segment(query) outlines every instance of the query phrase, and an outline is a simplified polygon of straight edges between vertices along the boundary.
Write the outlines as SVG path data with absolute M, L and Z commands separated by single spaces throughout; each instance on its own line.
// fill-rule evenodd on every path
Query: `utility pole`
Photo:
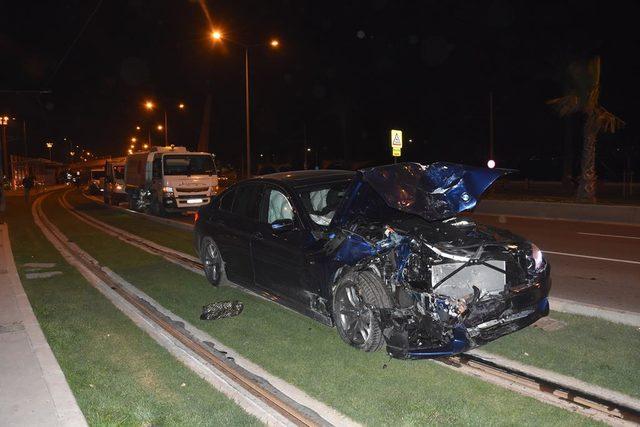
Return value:
M 249 48 L 245 47 L 245 103 L 246 127 L 246 160 L 247 166 L 246 175 L 248 179 L 251 175 L 251 162 L 250 139 L 250 104 L 249 81 Z
M 28 147 L 27 138 L 26 123 L 26 119 L 23 119 L 23 130 L 24 148 L 24 156 L 27 157 L 28 157 Z
M 494 154 L 494 126 L 493 103 L 493 94 L 491 90 L 489 93 L 489 160 L 493 160 Z
M 168 139 L 168 125 L 167 112 L 165 108 L 164 113 L 164 126 L 165 146 L 169 146 Z

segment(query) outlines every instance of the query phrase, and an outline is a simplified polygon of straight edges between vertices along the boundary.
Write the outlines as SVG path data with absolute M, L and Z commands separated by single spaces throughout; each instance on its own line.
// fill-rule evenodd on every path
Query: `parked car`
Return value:
M 440 163 L 424 166 L 414 162 L 365 169 L 357 172 L 323 170 L 277 173 L 243 181 L 229 188 L 198 212 L 195 228 L 195 244 L 208 280 L 216 286 L 226 277 L 237 284 L 269 295 L 272 299 L 328 325 L 335 325 L 341 338 L 350 345 L 365 351 L 376 351 L 385 344 L 388 354 L 400 358 L 428 358 L 456 354 L 491 341 L 529 325 L 549 313 L 547 297 L 550 287 L 550 266 L 535 245 L 507 231 L 479 224 L 458 214 L 474 207 L 481 194 L 497 179 L 510 171 Z

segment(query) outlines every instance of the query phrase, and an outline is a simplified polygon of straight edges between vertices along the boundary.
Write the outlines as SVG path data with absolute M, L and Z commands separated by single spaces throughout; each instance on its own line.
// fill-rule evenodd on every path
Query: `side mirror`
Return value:
M 295 229 L 294 223 L 292 219 L 280 219 L 271 223 L 271 227 L 274 232 L 280 232 L 291 231 Z

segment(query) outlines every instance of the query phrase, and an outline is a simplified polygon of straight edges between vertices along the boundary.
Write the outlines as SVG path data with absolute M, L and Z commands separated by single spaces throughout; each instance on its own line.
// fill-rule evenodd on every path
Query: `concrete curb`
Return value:
M 47 387 L 57 414 L 57 421 L 60 425 L 71 426 L 86 426 L 87 422 L 69 386 L 65 376 L 47 341 L 35 315 L 20 280 L 14 260 L 9 237 L 8 225 L 0 226 L 3 250 L 5 259 L 8 278 L 19 309 L 26 332 L 42 373 L 42 377 Z M 3 420 L 7 423 L 11 420 Z
M 622 310 L 609 309 L 594 305 L 558 298 L 550 297 L 549 300 L 551 310 L 565 313 L 583 315 L 583 316 L 594 317 L 614 322 L 640 328 L 640 313 L 636 313 Z
M 529 201 L 484 199 L 475 207 L 474 214 L 499 215 L 547 219 L 598 222 L 640 226 L 640 206 L 611 205 L 568 203 L 561 203 Z

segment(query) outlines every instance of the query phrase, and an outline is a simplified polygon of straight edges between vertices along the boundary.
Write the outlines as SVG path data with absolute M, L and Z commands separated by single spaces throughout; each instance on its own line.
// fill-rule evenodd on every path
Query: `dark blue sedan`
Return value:
M 336 328 L 341 338 L 350 345 L 365 351 L 376 351 L 384 345 L 390 355 L 400 358 L 429 358 L 455 354 L 483 344 L 527 326 L 549 312 L 547 297 L 550 287 L 550 266 L 535 245 L 507 231 L 482 225 L 458 214 L 475 206 L 480 196 L 496 179 L 511 171 L 479 168 L 446 163 L 426 165 L 404 163 L 367 169 L 356 172 L 323 170 L 277 173 L 243 181 L 229 188 L 199 211 L 195 229 L 195 243 L 208 280 L 216 286 L 225 279 L 268 296 L 273 300 Z

